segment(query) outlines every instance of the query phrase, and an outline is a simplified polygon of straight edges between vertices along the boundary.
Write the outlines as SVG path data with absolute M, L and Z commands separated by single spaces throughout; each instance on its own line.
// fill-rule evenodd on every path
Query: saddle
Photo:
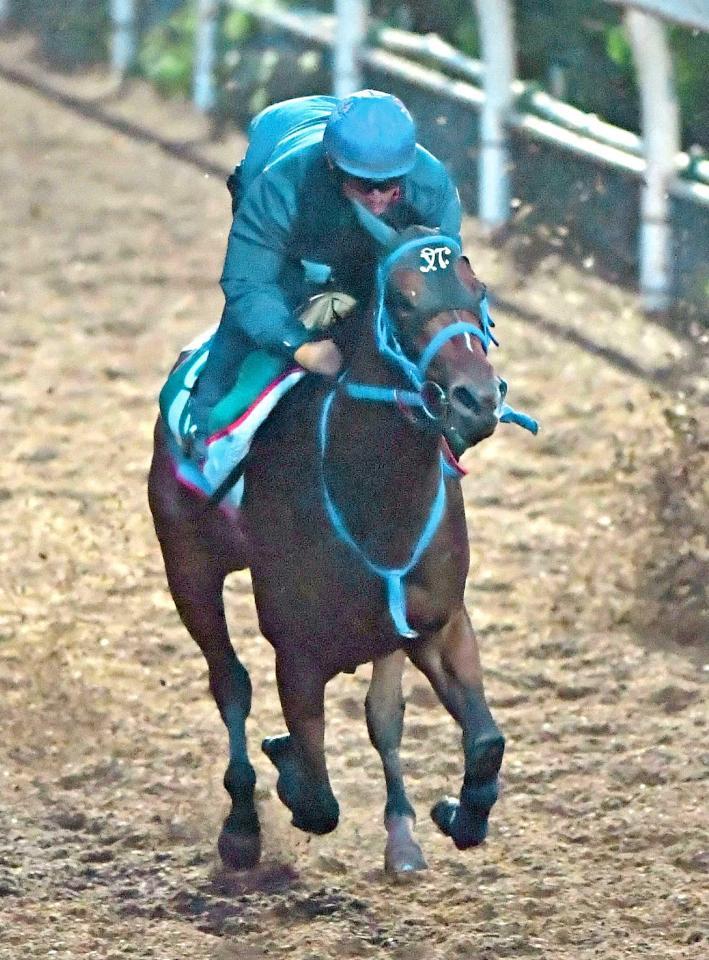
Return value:
M 246 457 L 256 432 L 286 392 L 305 375 L 306 371 L 285 358 L 257 349 L 248 354 L 241 365 L 234 386 L 215 406 L 210 416 L 207 459 L 200 468 L 187 454 L 191 426 L 188 409 L 188 400 L 207 359 L 216 327 L 211 327 L 183 349 L 159 396 L 160 410 L 171 440 L 179 479 L 191 488 L 210 496 Z M 305 328 L 311 332 L 326 331 L 350 315 L 356 307 L 356 300 L 344 292 L 330 290 L 312 297 L 296 314 Z M 237 507 L 243 496 L 243 476 L 224 497 Z
M 159 395 L 160 411 L 165 424 L 178 479 L 183 485 L 209 497 L 246 457 L 256 432 L 282 398 L 307 372 L 284 359 L 259 350 L 254 351 L 244 360 L 235 386 L 215 407 L 210 418 L 210 435 L 206 441 L 207 457 L 200 466 L 188 456 L 190 437 L 189 398 L 207 358 L 215 330 L 211 328 L 185 347 Z M 243 497 L 244 483 L 243 475 L 225 497 L 232 507 L 238 507 Z

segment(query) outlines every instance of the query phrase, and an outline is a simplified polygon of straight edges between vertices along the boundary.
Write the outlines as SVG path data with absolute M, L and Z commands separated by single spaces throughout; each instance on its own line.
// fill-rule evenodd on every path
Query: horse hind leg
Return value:
M 481 844 L 487 835 L 489 811 L 498 798 L 498 776 L 504 752 L 505 740 L 493 719 L 485 699 L 477 641 L 466 611 L 463 609 L 442 631 L 412 654 L 412 660 L 428 678 L 443 704 L 462 727 L 465 773 L 459 799 L 445 798 L 434 805 L 430 815 L 443 834 L 451 837 L 460 850 Z
M 371 742 L 380 755 L 385 777 L 387 796 L 384 814 L 387 837 L 385 853 L 385 871 L 396 879 L 402 879 L 417 871 L 425 870 L 427 866 L 423 853 L 413 834 L 416 819 L 415 812 L 406 794 L 401 768 L 399 751 L 402 737 L 405 706 L 401 682 L 405 656 L 404 651 L 397 651 L 374 662 L 372 677 L 365 702 L 367 725 Z
M 256 777 L 248 756 L 245 726 L 251 707 L 251 684 L 248 672 L 237 658 L 229 638 L 222 597 L 225 575 L 213 562 L 185 554 L 181 556 L 162 543 L 169 586 L 179 614 L 185 626 L 202 651 L 208 664 L 210 690 L 216 702 L 229 736 L 229 762 L 224 778 L 224 785 L 231 798 L 232 808 L 224 822 L 218 841 L 218 850 L 225 865 L 235 870 L 253 867 L 260 859 L 261 849 L 260 825 L 254 801 Z

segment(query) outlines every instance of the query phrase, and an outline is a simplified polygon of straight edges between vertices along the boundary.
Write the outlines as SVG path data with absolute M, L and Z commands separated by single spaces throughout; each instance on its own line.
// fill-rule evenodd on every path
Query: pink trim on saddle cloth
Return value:
M 271 393 L 275 390 L 292 374 L 300 372 L 304 372 L 302 368 L 296 365 L 287 369 L 263 390 L 238 419 L 217 431 L 208 438 L 206 442 L 208 445 L 232 432 L 245 422 L 246 420 L 261 402 Z
M 213 491 L 247 455 L 255 434 L 281 399 L 306 373 L 303 368 L 296 366 L 290 368 L 280 375 L 266 388 L 240 417 L 232 423 L 211 435 L 206 441 L 207 457 L 202 467 L 202 473 L 207 483 Z M 228 496 L 234 506 L 239 506 L 243 494 L 244 482 L 242 477 Z
M 184 465 L 180 464 L 171 457 L 173 473 L 179 484 L 205 502 L 205 504 L 210 494 L 199 483 L 187 476 L 184 469 Z M 217 509 L 226 517 L 231 520 L 235 520 L 238 515 L 239 507 L 233 504 L 228 499 L 224 499 L 217 505 Z M 195 466 L 195 470 L 199 469 Z

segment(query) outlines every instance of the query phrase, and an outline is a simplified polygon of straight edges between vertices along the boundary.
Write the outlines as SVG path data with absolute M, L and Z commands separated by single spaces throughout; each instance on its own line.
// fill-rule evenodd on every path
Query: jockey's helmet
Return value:
M 332 163 L 340 170 L 354 177 L 371 180 L 387 180 L 404 176 L 414 167 L 416 153 L 416 128 L 412 117 L 402 102 L 394 96 L 374 90 L 365 90 L 353 94 L 339 101 L 327 122 L 323 137 L 324 148 Z

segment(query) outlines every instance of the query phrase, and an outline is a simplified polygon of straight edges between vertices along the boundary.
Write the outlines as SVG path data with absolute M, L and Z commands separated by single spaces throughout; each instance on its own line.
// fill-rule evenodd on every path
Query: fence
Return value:
M 450 144 L 450 161 L 471 207 L 491 229 L 506 224 L 515 208 L 533 203 L 552 221 L 569 222 L 569 209 L 582 202 L 584 181 L 591 177 L 602 180 L 606 204 L 587 201 L 574 226 L 592 248 L 593 216 L 600 222 L 598 253 L 635 262 L 644 304 L 649 310 L 666 308 L 674 293 L 699 301 L 706 295 L 707 229 L 709 225 L 709 162 L 697 161 L 678 151 L 677 110 L 671 88 L 671 69 L 661 24 L 647 9 L 664 16 L 682 13 L 690 24 L 701 26 L 709 22 L 702 0 L 608 0 L 644 8 L 628 12 L 627 24 L 634 42 L 643 96 L 644 138 L 609 125 L 515 79 L 512 0 L 475 0 L 480 25 L 484 62 L 468 58 L 435 36 L 421 36 L 383 27 L 368 32 L 366 0 L 335 0 L 335 16 L 306 10 L 291 11 L 246 0 L 224 0 L 228 6 L 252 15 L 267 29 L 289 38 L 294 45 L 314 45 L 331 53 L 335 94 L 341 95 L 368 82 L 401 91 L 420 117 L 431 113 L 430 102 L 454 114 L 469 136 Z M 217 24 L 221 0 L 197 0 L 193 89 L 194 102 L 200 111 L 212 111 L 217 103 Z M 136 0 L 111 0 L 113 69 L 122 77 L 131 68 L 136 52 Z M 560 196 L 541 203 L 543 179 L 550 174 L 563 180 L 562 167 L 572 162 L 576 173 Z M 8 1 L 0 0 L 0 20 Z M 430 131 L 429 141 L 442 131 Z M 619 222 L 613 224 L 613 206 Z

